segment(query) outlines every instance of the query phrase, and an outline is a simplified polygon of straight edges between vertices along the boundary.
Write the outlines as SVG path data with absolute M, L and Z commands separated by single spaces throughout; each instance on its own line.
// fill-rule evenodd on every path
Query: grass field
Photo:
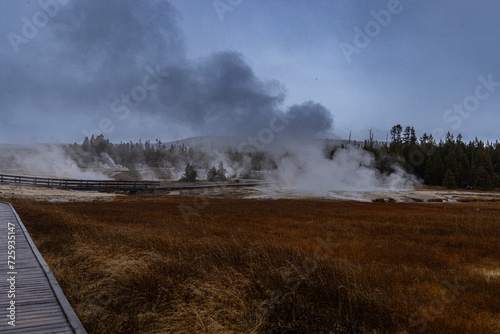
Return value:
M 229 199 L 157 198 L 140 196 L 122 200 L 99 202 L 50 203 L 27 200 L 11 200 L 39 249 L 56 276 L 63 290 L 89 333 L 405 333 L 500 333 L 500 203 L 426 204 L 337 202 L 306 200 L 247 200 Z

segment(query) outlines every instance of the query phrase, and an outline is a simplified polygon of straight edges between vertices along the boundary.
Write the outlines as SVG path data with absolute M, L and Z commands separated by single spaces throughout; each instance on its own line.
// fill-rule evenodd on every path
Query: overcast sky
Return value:
M 394 124 L 414 126 L 419 136 L 426 132 L 439 138 L 443 132 L 462 133 L 466 141 L 475 137 L 486 140 L 500 139 L 499 123 L 500 117 L 500 3 L 495 1 L 425 0 L 378 1 L 214 0 L 85 0 L 3 0 L 0 15 L 0 142 L 81 142 L 86 135 L 102 133 L 114 142 L 144 139 L 174 140 L 197 135 L 258 135 L 264 128 L 279 129 L 284 124 L 288 133 L 319 137 L 346 138 L 351 130 L 355 139 L 367 139 L 369 128 L 375 132 L 375 139 L 384 140 Z

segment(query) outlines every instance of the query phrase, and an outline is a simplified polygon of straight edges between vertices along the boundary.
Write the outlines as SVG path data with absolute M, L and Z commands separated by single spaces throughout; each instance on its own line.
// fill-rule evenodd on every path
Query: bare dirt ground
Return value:
M 457 190 L 429 189 L 428 188 L 404 190 L 389 190 L 345 191 L 335 190 L 322 192 L 318 191 L 304 191 L 292 189 L 268 188 L 260 188 L 260 194 L 247 196 L 247 198 L 273 199 L 282 198 L 286 198 L 290 199 L 297 198 L 323 199 L 330 200 L 350 200 L 366 202 L 446 202 L 450 203 L 469 202 L 485 202 L 500 201 L 500 192 L 467 191 Z
M 278 185 L 265 185 L 267 186 L 223 188 L 202 189 L 163 191 L 156 192 L 156 195 L 163 196 L 179 196 L 223 198 L 264 199 L 312 199 L 338 201 L 384 202 L 401 202 L 434 203 L 492 202 L 500 201 L 500 191 L 480 191 L 448 190 L 440 188 L 423 187 L 418 189 L 396 190 L 335 190 L 327 191 L 303 190 L 283 188 Z
M 456 203 L 471 202 L 500 202 L 500 192 L 491 192 L 435 189 L 393 190 L 347 191 L 329 191 L 325 192 L 315 191 L 307 191 L 292 189 L 285 189 L 275 186 L 260 186 L 254 187 L 211 188 L 186 190 L 157 190 L 151 196 L 158 197 L 168 197 L 175 196 L 244 199 L 312 199 L 338 201 L 386 202 Z M 131 196 L 123 193 L 106 193 L 30 187 L 21 187 L 6 185 L 0 185 L 0 198 L 9 199 L 33 199 L 42 201 L 57 202 L 92 201 L 106 201 Z

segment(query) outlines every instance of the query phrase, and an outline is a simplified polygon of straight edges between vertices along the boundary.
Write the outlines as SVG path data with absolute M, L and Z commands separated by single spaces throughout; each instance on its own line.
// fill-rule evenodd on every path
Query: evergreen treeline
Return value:
M 168 147 L 159 140 L 154 143 L 147 141 L 144 143 L 140 140 L 136 143 L 131 142 L 114 144 L 110 142 L 102 135 L 95 137 L 85 138 L 82 144 L 73 143 L 67 146 L 66 150 L 75 161 L 82 167 L 110 164 L 110 159 L 115 163 L 133 170 L 137 166 L 142 165 L 152 167 L 167 167 L 183 165 L 183 166 L 192 161 L 202 162 L 208 159 L 207 155 L 203 152 L 192 148 L 188 148 L 183 145 L 172 145 Z
M 195 148 L 187 147 L 183 144 L 179 145 L 166 145 L 159 140 L 134 143 L 132 141 L 125 143 L 112 143 L 102 135 L 90 138 L 86 137 L 81 144 L 76 143 L 67 145 L 65 149 L 70 156 L 81 168 L 118 165 L 128 168 L 131 172 L 135 173 L 137 168 L 145 166 L 155 168 L 172 168 L 179 171 L 184 170 L 188 163 L 192 168 L 209 170 L 215 161 L 221 161 L 220 157 L 215 157 L 211 154 Z M 239 177 L 248 177 L 251 171 L 258 171 L 276 168 L 276 164 L 271 157 L 263 152 L 240 152 L 230 149 L 223 153 L 224 159 L 232 170 L 238 170 L 240 173 Z M 219 165 L 219 169 L 215 175 L 222 179 L 223 171 Z
M 391 141 L 382 145 L 373 145 L 373 141 L 365 141 L 363 148 L 375 154 L 378 169 L 383 172 L 391 172 L 394 163 L 398 163 L 409 172 L 424 180 L 425 184 L 443 186 L 450 189 L 456 188 L 490 190 L 495 187 L 500 187 L 500 144 L 497 140 L 495 143 L 486 142 L 476 139 L 467 143 L 463 141 L 460 134 L 455 138 L 453 134 L 448 132 L 443 140 L 437 143 L 433 136 L 425 133 L 418 139 L 413 127 L 407 127 L 403 130 L 402 125 L 396 125 L 391 130 Z
M 476 139 L 467 143 L 463 141 L 460 134 L 455 138 L 453 134 L 447 133 L 445 139 L 438 142 L 431 135 L 423 134 L 419 139 L 413 127 L 403 128 L 400 124 L 392 127 L 390 141 L 382 144 L 373 141 L 372 131 L 369 140 L 365 141 L 361 148 L 374 154 L 377 170 L 388 174 L 394 171 L 394 166 L 398 165 L 423 180 L 425 184 L 443 186 L 450 189 L 456 188 L 489 190 L 500 186 L 500 144 L 497 140 L 494 144 Z M 109 165 L 110 161 L 135 171 L 137 166 L 146 166 L 156 168 L 173 168 L 183 171 L 188 164 L 193 168 L 207 170 L 209 176 L 215 179 L 225 177 L 225 170 L 221 165 L 218 172 L 213 165 L 214 161 L 224 160 L 231 170 L 240 172 L 239 177 L 248 177 L 252 171 L 271 170 L 277 167 L 274 156 L 267 152 L 240 152 L 230 149 L 223 153 L 223 159 L 219 156 L 215 157 L 210 153 L 182 145 L 166 145 L 159 140 L 153 143 L 149 141 L 135 143 L 131 142 L 115 144 L 111 143 L 102 134 L 96 137 L 86 138 L 81 145 L 76 143 L 66 146 L 66 152 L 82 167 Z M 332 159 L 336 150 L 346 148 L 342 146 L 325 148 L 325 157 Z

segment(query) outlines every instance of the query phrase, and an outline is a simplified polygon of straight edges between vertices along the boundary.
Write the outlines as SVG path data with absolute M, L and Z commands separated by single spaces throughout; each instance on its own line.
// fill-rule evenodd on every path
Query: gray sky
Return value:
M 377 140 L 385 140 L 387 133 L 394 124 L 414 126 L 419 136 L 426 132 L 439 137 L 442 132 L 462 133 L 467 141 L 476 137 L 486 140 L 499 139 L 500 89 L 500 3 L 494 1 L 424 0 L 379 1 L 219 0 L 142 0 L 85 0 L 3 0 L 0 15 L 0 142 L 80 142 L 86 135 L 102 132 L 113 141 L 156 139 L 171 140 L 197 135 L 257 135 L 277 117 L 287 123 L 284 132 L 309 136 L 346 138 L 351 130 L 355 138 L 362 140 L 368 136 L 368 130 L 373 129 Z

